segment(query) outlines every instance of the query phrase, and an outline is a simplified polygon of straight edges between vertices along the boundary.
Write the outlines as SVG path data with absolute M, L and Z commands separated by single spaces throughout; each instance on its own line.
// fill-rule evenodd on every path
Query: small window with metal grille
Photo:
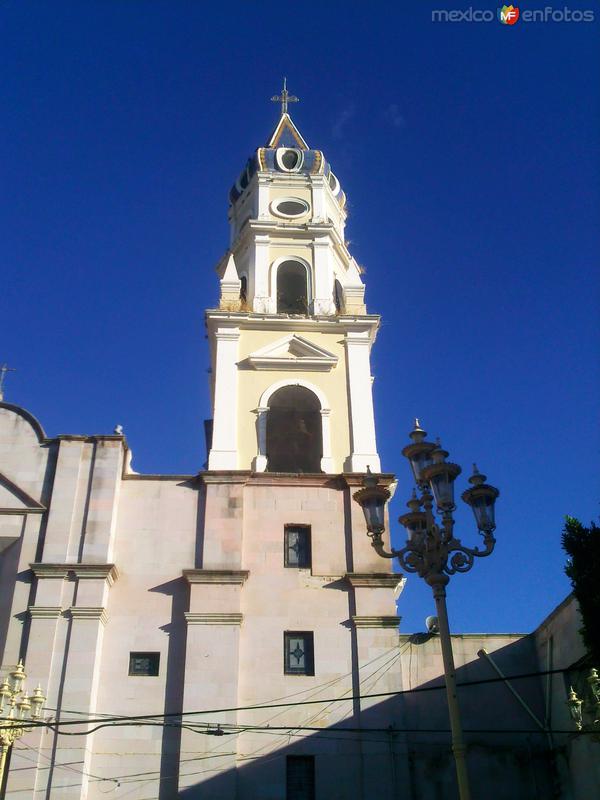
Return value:
M 314 652 L 313 633 L 304 631 L 300 632 L 294 632 L 288 631 L 284 633 L 284 673 L 292 675 L 306 675 L 311 676 L 315 674 L 314 669 Z
M 288 568 L 311 568 L 311 528 L 307 525 L 296 525 L 290 524 L 285 526 L 284 531 L 284 566 Z
M 315 800 L 315 759 L 313 755 L 305 756 L 286 756 L 286 800 Z
M 159 676 L 160 652 L 130 652 L 129 665 L 129 676 Z

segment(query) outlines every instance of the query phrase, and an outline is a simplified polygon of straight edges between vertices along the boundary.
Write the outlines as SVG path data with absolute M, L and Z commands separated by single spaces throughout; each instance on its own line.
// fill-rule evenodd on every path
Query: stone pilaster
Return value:
M 276 312 L 276 302 L 270 297 L 269 288 L 269 253 L 270 239 L 269 235 L 256 234 L 254 241 L 254 262 L 250 270 L 253 281 L 253 311 L 260 313 Z
M 394 599 L 402 591 L 405 581 L 404 576 L 386 573 L 348 573 L 345 577 L 353 592 L 355 613 L 350 617 L 355 630 L 359 677 L 361 695 L 402 690 L 398 633 L 400 617 L 396 615 Z M 378 744 L 365 737 L 361 744 L 363 763 L 363 775 L 364 797 L 375 796 L 387 800 L 393 800 L 397 795 L 397 758 L 390 759 L 390 755 L 397 750 L 398 742 L 390 740 L 390 752 L 386 754 Z M 397 701 L 392 697 L 386 698 L 362 696 L 360 702 L 360 726 L 386 728 L 398 723 Z M 373 665 L 379 666 L 376 672 Z
M 351 455 L 349 461 L 349 472 L 365 472 L 368 465 L 373 473 L 380 472 L 380 461 L 377 451 L 375 432 L 370 363 L 370 344 L 369 331 L 347 332 L 345 339 L 349 394 L 351 431 Z
M 85 441 L 84 437 L 68 437 L 60 440 L 51 500 L 44 542 L 44 561 L 55 563 L 67 561 L 69 549 L 77 553 L 79 543 L 77 510 L 84 505 L 84 487 L 87 483 L 90 465 L 91 447 Z M 71 543 L 72 538 L 76 540 Z
M 240 333 L 239 328 L 223 326 L 215 332 L 216 348 L 215 368 L 214 411 L 212 442 L 208 463 L 209 470 L 237 470 L 237 433 L 238 423 L 237 419 L 238 351 Z
M 248 474 L 227 476 L 204 473 L 202 479 L 205 485 L 205 515 L 202 566 L 208 569 L 216 568 L 239 569 L 241 564 L 243 525 L 243 493 Z
M 109 589 L 118 575 L 114 564 L 60 564 L 32 563 L 31 568 L 37 580 L 35 604 L 29 607 L 31 622 L 26 667 L 33 689 L 38 682 L 47 693 L 47 708 L 52 709 L 64 708 L 81 712 L 84 717 L 95 714 L 103 638 Z M 59 784 L 61 798 L 83 800 L 87 795 L 88 778 L 84 776 L 65 785 L 61 771 L 49 771 L 47 766 L 52 757 L 56 738 L 56 758 L 59 763 L 74 763 L 85 773 L 90 769 L 94 735 L 78 737 L 55 737 L 53 733 L 34 734 L 29 744 L 39 748 L 37 779 L 32 791 L 43 792 L 49 789 L 55 793 Z M 23 785 L 31 782 L 26 771 L 16 770 L 14 791 L 27 792 Z
M 32 570 L 37 581 L 34 602 L 28 606 L 29 630 L 28 645 L 24 660 L 27 676 L 25 687 L 30 694 L 39 683 L 46 696 L 46 708 L 56 709 L 60 695 L 60 675 L 65 638 L 67 633 L 67 626 L 62 614 L 65 598 L 70 587 L 66 587 L 67 568 L 56 565 L 33 565 Z M 18 743 L 11 756 L 11 766 L 7 786 L 7 797 L 17 800 L 34 797 L 36 791 L 44 792 L 48 775 L 48 758 L 52 756 L 53 734 L 35 730 L 24 735 L 22 740 L 28 752 L 21 754 Z M 55 716 L 55 711 L 45 711 L 43 717 Z M 37 770 L 32 768 L 32 758 L 37 765 Z
M 240 610 L 242 587 L 249 573 L 241 570 L 186 570 L 182 573 L 190 585 L 190 611 L 185 614 L 187 631 L 184 702 L 184 712 L 234 707 L 238 706 L 239 650 L 240 627 L 244 619 Z M 208 798 L 226 797 L 231 800 L 237 798 L 236 773 L 235 738 L 229 737 L 230 746 L 223 747 L 223 737 L 210 735 L 200 736 L 184 729 L 182 733 L 181 751 L 197 750 L 199 755 L 211 756 L 211 768 L 220 773 L 218 794 L 202 794 Z M 193 718 L 195 722 L 209 722 L 217 724 L 236 724 L 238 712 L 232 711 Z M 196 771 L 182 761 L 180 765 L 179 790 L 198 783 L 198 776 L 187 773 Z
M 123 464 L 123 446 L 120 438 L 98 437 L 94 445 L 94 455 L 89 504 L 86 518 L 81 561 L 88 563 L 107 563 L 113 561 L 116 515 Z
M 328 235 L 320 237 L 315 237 L 313 242 L 314 264 L 314 287 L 313 314 L 328 315 L 335 313 L 335 308 L 333 300 L 333 281 L 332 250 L 331 243 Z

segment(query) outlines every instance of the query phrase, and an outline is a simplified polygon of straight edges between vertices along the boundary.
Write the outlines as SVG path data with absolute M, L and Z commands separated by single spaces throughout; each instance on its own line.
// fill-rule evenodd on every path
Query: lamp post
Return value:
M 0 789 L 3 785 L 4 775 L 8 752 L 13 743 L 27 731 L 33 729 L 25 724 L 28 720 L 35 722 L 41 718 L 43 705 L 46 699 L 40 686 L 35 689 L 31 698 L 23 688 L 26 675 L 22 661 L 19 661 L 18 665 L 12 669 L 0 684 Z
M 582 692 L 583 698 L 582 701 L 571 685 L 567 705 L 578 732 L 583 731 L 590 734 L 593 741 L 600 742 L 600 679 L 597 668 L 592 668 L 586 680 L 588 688 Z
M 403 570 L 410 573 L 416 573 L 431 586 L 436 606 L 438 620 L 454 755 L 460 800 L 470 800 L 470 793 L 463 736 L 456 687 L 455 671 L 446 604 L 446 587 L 452 574 L 468 572 L 472 568 L 475 558 L 491 555 L 495 545 L 494 531 L 495 527 L 494 506 L 499 493 L 497 489 L 485 483 L 486 477 L 478 472 L 476 465 L 470 479 L 471 487 L 462 494 L 462 499 L 472 508 L 479 533 L 483 536 L 483 547 L 466 548 L 454 535 L 454 481 L 462 471 L 460 466 L 446 461 L 448 454 L 439 444 L 426 441 L 426 433 L 415 419 L 415 428 L 410 434 L 411 442 L 401 452 L 409 460 L 419 495 L 414 488 L 407 505 L 410 510 L 399 518 L 408 535 L 405 548 L 386 551 L 383 542 L 385 504 L 390 496 L 389 491 L 378 484 L 378 479 L 368 471 L 361 488 L 352 497 L 362 506 L 372 546 L 382 558 L 397 558 Z M 434 503 L 440 520 L 438 525 L 434 513 Z

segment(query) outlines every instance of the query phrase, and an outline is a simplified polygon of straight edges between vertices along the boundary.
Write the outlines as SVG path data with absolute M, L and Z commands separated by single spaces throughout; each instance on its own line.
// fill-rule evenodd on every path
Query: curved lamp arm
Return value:
M 402 569 L 410 573 L 417 573 L 422 577 L 433 574 L 445 573 L 449 575 L 467 572 L 472 568 L 475 558 L 488 556 L 493 552 L 496 541 L 491 531 L 484 534 L 484 548 L 475 547 L 471 548 L 463 546 L 459 539 L 452 538 L 446 542 L 435 525 L 421 539 L 418 543 L 409 543 L 403 548 L 398 550 L 392 547 L 389 553 L 384 546 L 381 532 L 372 534 L 372 546 L 380 557 L 387 558 L 397 558 Z

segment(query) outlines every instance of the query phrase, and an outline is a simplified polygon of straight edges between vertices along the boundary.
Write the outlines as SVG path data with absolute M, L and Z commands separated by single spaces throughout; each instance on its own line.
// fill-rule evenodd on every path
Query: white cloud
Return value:
M 345 126 L 354 116 L 356 112 L 354 104 L 351 104 L 341 111 L 333 125 L 332 130 L 332 136 L 337 139 L 342 138 Z

